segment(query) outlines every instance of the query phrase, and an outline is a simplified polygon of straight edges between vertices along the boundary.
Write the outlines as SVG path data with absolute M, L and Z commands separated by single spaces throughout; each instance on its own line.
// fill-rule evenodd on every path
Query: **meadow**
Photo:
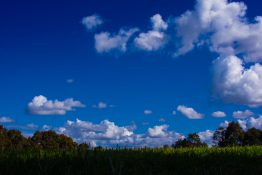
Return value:
M 108 149 L 104 148 L 88 149 L 66 150 L 46 150 L 36 149 L 15 151 L 7 150 L 0 152 L 0 175 L 48 175 L 52 174 L 75 175 L 140 175 L 200 175 L 262 175 L 262 146 L 246 146 L 244 147 L 235 147 L 189 148 L 162 148 L 118 149 Z

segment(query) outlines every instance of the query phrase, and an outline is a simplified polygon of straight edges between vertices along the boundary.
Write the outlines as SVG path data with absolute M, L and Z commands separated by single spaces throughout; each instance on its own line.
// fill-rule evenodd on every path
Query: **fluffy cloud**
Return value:
M 158 126 L 154 126 L 153 128 L 149 128 L 148 131 L 148 135 L 151 137 L 165 137 L 167 133 L 166 133 L 168 126 L 169 125 L 162 125 Z
M 199 132 L 198 134 L 202 142 L 204 142 L 208 144 L 208 145 L 212 145 L 214 131 L 209 130 L 205 130 L 207 131 Z
M 54 100 L 48 100 L 45 96 L 39 95 L 41 96 L 35 96 L 32 101 L 28 104 L 28 110 L 30 114 L 37 115 L 65 115 L 67 111 L 71 111 L 75 109 L 74 108 L 78 107 L 82 107 L 86 106 L 84 105 L 79 101 L 75 101 L 71 98 L 67 99 L 63 101 Z
M 167 37 L 163 31 L 164 31 L 168 28 L 168 24 L 162 19 L 161 15 L 157 14 L 152 17 L 151 16 L 152 29 L 145 33 L 141 33 L 135 38 L 134 42 L 137 48 L 148 51 L 154 51 L 158 50 L 163 47 L 166 43 L 167 41 Z
M 8 123 L 15 122 L 15 120 L 9 117 L 8 117 L 2 116 L 4 117 L 0 117 L 0 123 Z
M 103 20 L 102 19 L 99 15 L 93 14 L 93 15 L 85 17 L 82 19 L 82 23 L 86 28 L 88 30 L 92 30 L 103 24 Z
M 246 111 L 237 111 L 233 112 L 233 116 L 234 118 L 243 119 L 253 116 L 255 114 L 253 112 L 249 110 L 244 110 Z
M 146 146 L 151 147 L 155 147 L 162 146 L 165 144 L 171 144 L 175 142 L 179 138 L 183 137 L 182 135 L 173 131 L 167 131 L 168 126 L 166 125 L 155 126 L 148 129 L 147 133 L 143 134 L 138 134 L 134 133 L 135 127 L 131 126 L 118 126 L 113 122 L 106 120 L 99 122 L 101 123 L 95 124 L 90 122 L 77 119 L 76 121 L 68 121 L 64 126 L 57 129 L 57 132 L 68 135 L 78 142 L 85 142 L 90 143 L 94 146 L 98 145 L 105 146 L 113 146 L 120 145 L 118 146 L 137 147 Z
M 203 114 L 199 113 L 192 108 L 191 107 L 187 107 L 182 105 L 180 105 L 177 107 L 177 111 L 181 112 L 183 115 L 190 119 L 201 119 L 205 116 Z
M 226 116 L 225 112 L 221 111 L 215 111 L 217 112 L 213 112 L 212 115 L 214 117 L 219 118 L 226 117 Z
M 186 53 L 203 42 L 208 43 L 211 50 L 221 54 L 231 55 L 242 54 L 246 61 L 260 61 L 262 57 L 262 38 L 260 34 L 262 30 L 262 17 L 256 17 L 254 23 L 248 22 L 246 15 L 247 6 L 241 2 L 229 2 L 226 0 L 198 0 L 194 10 L 192 11 L 188 11 L 175 19 L 176 29 L 176 35 L 181 40 L 180 47 L 176 54 L 179 55 Z
M 252 106 L 258 106 L 262 104 L 262 66 L 258 63 L 252 66 L 248 69 L 244 69 L 243 63 L 241 59 L 235 56 L 224 57 L 226 58 L 221 57 L 214 61 L 214 88 L 216 95 L 225 101 L 231 103 L 235 103 L 247 105 Z
M 97 34 L 96 33 L 94 37 L 95 39 L 95 47 L 97 52 L 99 53 L 103 53 L 111 51 L 116 51 L 125 52 L 127 49 L 127 44 L 130 38 L 134 33 L 138 31 L 138 29 L 137 28 L 133 28 L 128 30 L 120 29 L 119 33 L 114 35 L 115 34 L 111 34 L 108 32 L 104 32 Z
M 148 109 L 146 109 L 145 111 L 144 109 L 144 114 L 147 115 L 149 115 L 153 113 L 153 111 Z

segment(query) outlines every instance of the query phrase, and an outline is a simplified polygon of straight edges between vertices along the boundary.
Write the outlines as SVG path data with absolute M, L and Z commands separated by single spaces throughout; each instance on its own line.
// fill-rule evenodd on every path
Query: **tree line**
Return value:
M 243 130 L 243 129 L 238 122 L 230 122 L 226 128 L 222 127 L 220 127 L 214 132 L 213 137 L 213 146 L 225 147 L 240 146 L 249 146 L 262 145 L 262 130 L 257 129 L 255 128 L 251 128 L 246 131 Z M 196 133 L 192 133 L 187 136 L 187 138 L 181 139 L 179 140 L 174 144 L 171 146 L 176 148 L 179 147 L 205 147 L 209 146 L 205 143 L 201 141 L 199 135 Z
M 65 135 L 56 133 L 56 132 L 51 130 L 47 131 L 36 131 L 32 137 L 24 137 L 20 131 L 13 129 L 9 130 L 0 125 L 0 150 L 15 150 L 32 149 L 55 150 L 77 150 L 75 149 L 85 150 L 90 148 L 90 145 L 86 143 L 79 144 L 73 141 L 73 139 Z M 236 146 L 243 146 L 262 145 L 262 130 L 254 128 L 249 129 L 245 132 L 241 127 L 238 122 L 230 122 L 226 128 L 220 127 L 214 132 L 213 139 L 213 146 L 225 147 Z M 177 140 L 172 146 L 173 148 L 188 147 L 208 147 L 207 143 L 201 141 L 200 136 L 196 133 L 190 133 L 186 138 Z M 168 145 L 163 146 L 168 148 Z M 103 147 L 96 147 L 99 149 Z

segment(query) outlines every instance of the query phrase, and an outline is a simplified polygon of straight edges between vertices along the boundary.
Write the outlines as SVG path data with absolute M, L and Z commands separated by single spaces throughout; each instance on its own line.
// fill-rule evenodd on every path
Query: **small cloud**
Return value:
M 28 104 L 28 110 L 30 114 L 37 115 L 65 115 L 68 111 L 72 111 L 77 107 L 84 107 L 86 106 L 79 101 L 76 101 L 72 98 L 67 99 L 63 101 L 55 100 L 48 100 L 45 96 L 39 95 L 40 96 L 35 96 L 32 101 Z
M 26 125 L 27 130 L 28 129 L 33 129 L 31 130 L 38 129 L 38 125 L 37 125 L 33 123 L 30 123 Z
M 168 24 L 163 20 L 161 15 L 159 14 L 157 14 L 152 17 L 151 16 L 152 29 L 145 33 L 141 33 L 135 38 L 134 42 L 136 47 L 142 50 L 149 51 L 155 51 L 160 49 L 166 44 L 167 40 L 166 34 L 162 31 L 164 31 L 168 28 Z
M 226 116 L 225 112 L 219 111 L 215 111 L 217 112 L 213 112 L 212 115 L 213 117 L 220 118 L 226 117 Z
M 112 108 L 115 106 L 113 105 L 108 105 L 108 104 L 104 102 L 100 102 L 96 105 L 91 106 L 94 108 L 101 109 Z
M 44 130 L 50 130 L 51 128 L 51 126 L 47 125 L 43 125 L 42 128 Z
M 146 109 L 145 111 L 144 109 L 144 114 L 147 115 L 149 115 L 153 113 L 153 111 L 151 110 Z
M 9 117 L 8 117 L 2 116 L 4 117 L 0 117 L 0 123 L 8 123 L 15 122 L 15 120 Z
M 252 116 L 255 114 L 253 112 L 249 110 L 244 110 L 246 111 L 237 111 L 233 112 L 233 117 L 239 119 L 244 119 Z
M 181 112 L 183 115 L 190 119 L 201 119 L 205 116 L 203 114 L 199 113 L 192 108 L 191 107 L 187 107 L 183 105 L 179 105 L 177 108 L 177 111 Z
M 69 84 L 71 84 L 75 82 L 75 80 L 73 79 L 68 79 L 65 81 Z
M 172 115 L 176 115 L 176 111 L 174 111 L 176 110 L 172 111 Z
M 94 14 L 90 16 L 88 16 L 83 18 L 81 23 L 85 26 L 88 31 L 95 29 L 99 26 L 103 24 L 103 20 L 102 19 L 99 15 L 95 14 Z
M 98 53 L 104 53 L 108 52 L 113 51 L 125 52 L 127 49 L 127 44 L 129 40 L 134 33 L 138 31 L 138 29 L 136 28 L 132 28 L 128 30 L 120 29 L 121 30 L 117 33 L 119 34 L 112 34 L 108 32 L 102 32 L 98 34 L 95 34 L 94 38 L 95 40 L 95 48 Z

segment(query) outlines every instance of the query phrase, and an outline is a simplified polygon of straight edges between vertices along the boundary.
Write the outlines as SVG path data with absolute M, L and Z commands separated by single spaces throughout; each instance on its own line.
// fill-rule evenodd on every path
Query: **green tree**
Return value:
M 201 142 L 199 135 L 196 133 L 190 133 L 187 138 L 181 139 L 180 139 L 172 146 L 176 148 L 185 147 L 207 147 L 207 144 L 203 142 Z
M 220 127 L 214 132 L 213 139 L 213 143 L 214 145 L 218 145 L 218 146 L 222 147 L 226 146 L 225 141 L 225 128 L 221 127 Z
M 253 128 L 249 129 L 245 132 L 243 144 L 246 146 L 255 145 L 262 145 L 262 130 L 256 129 L 257 128 Z
M 38 147 L 42 149 L 52 150 L 57 149 L 75 149 L 77 145 L 71 138 L 64 135 L 60 135 L 55 132 L 56 131 L 51 131 L 46 131 L 38 132 L 40 131 L 35 132 L 32 138 L 31 139 L 37 146 Z
M 243 130 L 239 124 L 238 122 L 232 122 L 230 123 L 229 123 L 227 128 L 225 129 L 221 127 L 216 130 L 213 137 L 213 142 L 217 144 L 217 145 L 221 147 L 232 146 L 239 146 L 243 145 L 244 135 L 245 134 Z

